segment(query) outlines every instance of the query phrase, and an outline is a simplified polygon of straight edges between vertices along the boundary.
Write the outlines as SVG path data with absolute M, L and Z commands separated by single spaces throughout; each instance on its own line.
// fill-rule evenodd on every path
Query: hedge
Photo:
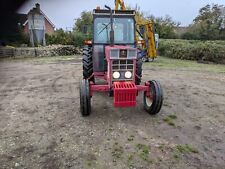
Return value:
M 225 41 L 205 41 L 185 40 L 177 40 L 171 39 L 169 40 L 165 39 L 161 39 L 159 43 L 159 47 L 158 52 L 159 50 L 160 55 L 178 59 L 193 60 L 208 62 L 220 63 L 225 64 Z

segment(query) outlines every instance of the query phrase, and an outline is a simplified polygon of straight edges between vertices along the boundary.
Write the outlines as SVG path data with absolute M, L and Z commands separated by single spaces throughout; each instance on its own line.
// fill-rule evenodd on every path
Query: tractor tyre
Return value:
M 89 81 L 87 79 L 83 79 L 80 85 L 80 111 L 83 117 L 84 116 L 89 116 L 91 112 L 91 103 L 90 90 Z
M 143 58 L 142 56 L 142 62 L 146 62 L 147 57 L 146 59 L 145 55 Z
M 83 54 L 82 52 L 83 57 L 82 61 L 83 65 L 83 77 L 84 79 L 88 79 L 89 81 L 93 81 L 94 83 L 94 77 L 91 77 L 93 73 L 93 66 L 92 51 L 92 47 L 88 46 L 84 48 L 83 49 Z
M 136 72 L 135 83 L 136 85 L 140 85 L 141 81 L 142 73 L 142 60 L 140 59 L 139 58 L 136 62 Z
M 146 58 L 145 62 L 149 62 L 149 57 L 146 57 Z
M 163 91 L 161 86 L 160 83 L 154 80 L 150 81 L 149 82 L 149 93 L 147 97 L 147 93 L 145 90 L 143 99 L 144 105 L 144 107 L 145 111 L 152 115 L 158 114 L 161 109 L 163 102 Z

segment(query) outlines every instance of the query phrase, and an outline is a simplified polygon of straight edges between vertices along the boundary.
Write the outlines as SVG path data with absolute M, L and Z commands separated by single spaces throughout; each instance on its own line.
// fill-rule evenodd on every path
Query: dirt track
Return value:
M 138 104 L 137 108 L 115 109 L 112 105 L 112 99 L 103 94 L 96 93 L 92 100 L 92 113 L 90 117 L 81 117 L 79 110 L 79 83 L 82 75 L 80 59 L 68 61 L 59 61 L 48 63 L 41 63 L 30 61 L 8 61 L 0 62 L 0 168 L 21 168 L 66 169 L 95 168 L 99 169 L 112 168 L 120 169 L 129 168 L 146 169 L 150 168 L 165 169 L 225 169 L 225 74 L 186 70 L 151 68 L 151 64 L 145 64 L 144 68 L 143 81 L 154 79 L 159 80 L 163 86 L 165 99 L 161 112 L 156 116 L 151 116 L 143 111 L 142 100 L 142 93 L 138 98 Z

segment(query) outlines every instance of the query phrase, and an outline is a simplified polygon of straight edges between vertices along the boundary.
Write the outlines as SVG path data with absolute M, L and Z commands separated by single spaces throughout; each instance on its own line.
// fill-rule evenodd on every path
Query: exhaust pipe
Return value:
M 105 5 L 105 9 L 106 7 L 110 12 L 110 23 L 111 27 L 110 34 L 110 45 L 113 46 L 114 44 L 114 35 L 113 22 L 112 10 L 109 6 Z

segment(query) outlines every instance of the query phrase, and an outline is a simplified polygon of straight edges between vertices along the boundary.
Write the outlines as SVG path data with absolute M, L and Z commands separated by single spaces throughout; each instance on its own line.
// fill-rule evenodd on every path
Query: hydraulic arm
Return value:
M 142 53 L 146 56 L 142 56 L 144 57 L 153 59 L 157 57 L 156 46 L 155 39 L 154 26 L 152 21 L 149 21 L 144 19 L 137 15 L 136 16 L 135 18 L 136 22 L 136 44 L 140 47 L 143 52 Z M 126 10 L 126 8 L 123 0 L 115 0 L 115 10 Z

